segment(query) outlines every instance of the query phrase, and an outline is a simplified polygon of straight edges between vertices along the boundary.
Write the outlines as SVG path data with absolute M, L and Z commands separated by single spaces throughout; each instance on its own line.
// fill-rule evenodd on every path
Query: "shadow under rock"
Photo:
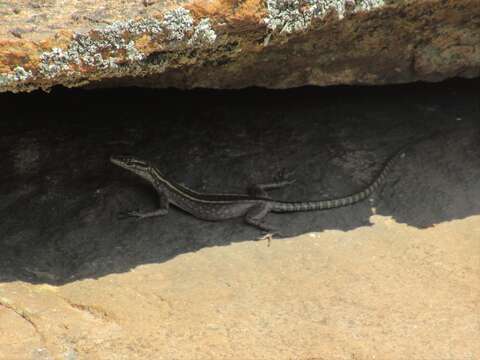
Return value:
M 50 94 L 0 95 L 3 116 L 0 122 L 0 150 L 3 155 L 0 168 L 0 280 L 60 284 L 80 279 L 127 271 L 140 264 L 163 262 L 181 253 L 257 238 L 262 234 L 239 219 L 222 222 L 204 222 L 173 208 L 166 217 L 141 220 L 116 220 L 119 212 L 136 208 L 153 209 L 156 205 L 156 197 L 152 188 L 137 177 L 108 163 L 111 154 L 130 153 L 155 162 L 167 176 L 196 190 L 207 192 L 244 192 L 247 184 L 268 182 L 286 176 L 297 180 L 292 186 L 270 193 L 274 198 L 288 200 L 316 200 L 342 196 L 360 190 L 372 180 L 390 155 L 409 142 L 435 132 L 439 134 L 414 144 L 396 164 L 381 189 L 370 199 L 349 207 L 317 212 L 268 215 L 266 221 L 289 236 L 328 229 L 348 230 L 367 225 L 375 207 L 377 214 L 392 216 L 396 221 L 420 228 L 480 213 L 480 104 L 478 94 L 479 79 L 438 84 L 371 88 L 300 89 L 285 91 L 250 90 L 225 92 L 211 91 L 186 92 L 127 89 L 100 91 L 58 90 Z

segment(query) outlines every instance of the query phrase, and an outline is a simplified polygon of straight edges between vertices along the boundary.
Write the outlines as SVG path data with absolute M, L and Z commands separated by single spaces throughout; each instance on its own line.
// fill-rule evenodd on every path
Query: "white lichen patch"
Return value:
M 145 18 L 138 20 L 131 20 L 124 22 L 115 22 L 109 25 L 86 34 L 76 34 L 67 50 L 54 49 L 42 55 L 41 60 L 40 72 L 44 77 L 51 78 L 64 74 L 75 72 L 75 66 L 89 66 L 100 70 L 115 69 L 121 63 L 127 62 L 132 63 L 141 61 L 145 58 L 145 54 L 138 50 L 132 38 L 147 34 L 155 36 L 160 34 L 167 42 L 166 46 L 174 47 L 184 42 L 191 46 L 210 44 L 215 41 L 216 35 L 210 24 L 208 19 L 203 19 L 196 24 L 189 11 L 180 7 L 165 13 L 162 21 L 152 18 Z
M 172 41 L 180 41 L 184 40 L 188 33 L 192 30 L 193 26 L 193 19 L 191 16 L 189 11 L 181 7 L 173 10 L 166 13 L 163 20 L 163 24 L 168 34 L 168 39 Z
M 331 14 L 335 14 L 339 19 L 343 19 L 347 14 L 364 11 L 369 11 L 384 5 L 384 0 L 266 0 L 268 15 L 263 21 L 271 31 L 278 31 L 281 33 L 290 33 L 305 30 L 311 25 L 312 20 L 317 18 L 322 19 Z
M 0 74 L 0 86 L 5 86 L 18 82 L 26 81 L 32 78 L 33 76 L 32 72 L 26 70 L 22 67 L 21 66 L 17 66 L 14 70 L 13 72 L 5 74 Z
M 61 48 L 53 48 L 50 52 L 46 52 L 41 55 L 40 73 L 46 77 L 49 78 L 56 76 L 57 74 L 70 69 L 71 56 L 68 52 L 64 52 Z
M 40 74 L 47 78 L 53 78 L 61 74 L 68 74 L 75 71 L 77 66 L 87 66 L 100 70 L 118 67 L 119 62 L 130 61 L 130 62 L 143 60 L 144 56 L 136 47 L 133 40 L 128 40 L 128 35 L 132 35 L 137 36 L 144 33 L 159 33 L 158 24 L 153 21 L 146 21 L 143 18 L 141 21 L 115 22 L 103 28 L 95 30 L 87 34 L 83 34 L 79 33 L 75 34 L 69 46 L 66 50 L 55 48 L 41 55 L 41 62 L 39 70 Z
M 212 29 L 208 17 L 196 22 L 188 10 L 180 7 L 165 13 L 163 19 L 146 18 L 124 21 L 118 21 L 103 27 L 91 31 L 87 33 L 75 33 L 67 49 L 56 47 L 41 54 L 39 67 L 34 76 L 31 72 L 18 67 L 12 73 L 0 74 L 0 86 L 6 86 L 33 78 L 44 78 L 51 79 L 61 76 L 69 76 L 81 73 L 82 68 L 89 67 L 93 71 L 116 70 L 122 64 L 130 65 L 139 64 L 147 56 L 136 47 L 135 40 L 144 35 L 149 35 L 152 41 L 158 41 L 163 47 L 172 50 L 182 46 L 194 47 L 207 46 L 215 42 L 217 33 Z
M 144 18 L 137 20 L 130 20 L 125 22 L 117 21 L 101 29 L 96 30 L 101 33 L 106 37 L 111 37 L 113 41 L 121 34 L 127 33 L 135 35 L 150 34 L 160 34 L 163 30 L 162 23 L 156 19 L 152 18 Z
M 302 8 L 300 0 L 267 0 L 267 4 L 268 16 L 264 20 L 270 30 L 280 30 L 281 33 L 285 32 L 288 33 L 295 32 L 307 28 L 312 19 L 307 14 Z
M 216 39 L 216 35 L 215 31 L 211 28 L 210 24 L 209 19 L 202 19 L 196 26 L 193 33 L 192 37 L 188 41 L 189 44 L 193 46 L 196 44 L 209 44 L 213 43 Z
M 357 11 L 369 11 L 382 6 L 384 5 L 384 0 L 365 0 L 361 1 L 357 1 L 356 8 Z

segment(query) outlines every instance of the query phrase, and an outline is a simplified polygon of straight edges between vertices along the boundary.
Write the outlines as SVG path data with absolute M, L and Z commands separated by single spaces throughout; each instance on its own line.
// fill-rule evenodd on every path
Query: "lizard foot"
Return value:
M 124 220 L 130 218 L 142 219 L 150 217 L 166 215 L 168 211 L 164 209 L 161 209 L 150 212 L 141 212 L 138 210 L 123 212 L 119 213 L 117 217 L 120 220 Z
M 117 219 L 119 220 L 123 220 L 131 218 L 140 218 L 142 217 L 141 214 L 138 209 L 137 210 L 131 211 L 124 211 L 117 214 Z

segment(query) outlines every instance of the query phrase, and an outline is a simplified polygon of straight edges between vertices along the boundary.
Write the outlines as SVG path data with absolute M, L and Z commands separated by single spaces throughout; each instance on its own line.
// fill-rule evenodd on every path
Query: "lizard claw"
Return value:
M 262 236 L 258 238 L 257 237 L 257 241 L 265 240 L 267 241 L 267 245 L 269 248 L 271 241 L 272 239 L 273 241 L 274 236 L 281 236 L 281 233 L 277 231 L 271 231 L 273 232 L 268 232 L 266 233 Z

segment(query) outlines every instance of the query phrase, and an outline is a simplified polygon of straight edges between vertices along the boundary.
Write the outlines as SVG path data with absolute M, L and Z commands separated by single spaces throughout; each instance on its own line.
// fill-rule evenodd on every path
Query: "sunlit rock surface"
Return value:
M 87 279 L 60 286 L 27 284 L 22 282 L 0 284 L 0 356 L 4 359 L 112 359 L 116 358 L 161 359 L 181 358 L 242 359 L 312 359 L 320 358 L 370 359 L 375 358 L 402 359 L 475 359 L 480 356 L 479 329 L 480 216 L 476 216 L 421 230 L 397 223 L 388 217 L 373 216 L 373 226 L 346 232 L 334 231 L 303 236 L 267 246 L 266 242 L 246 242 L 227 247 L 208 248 L 195 253 L 181 255 L 167 263 L 140 266 L 125 274 L 113 274 L 97 279 Z

